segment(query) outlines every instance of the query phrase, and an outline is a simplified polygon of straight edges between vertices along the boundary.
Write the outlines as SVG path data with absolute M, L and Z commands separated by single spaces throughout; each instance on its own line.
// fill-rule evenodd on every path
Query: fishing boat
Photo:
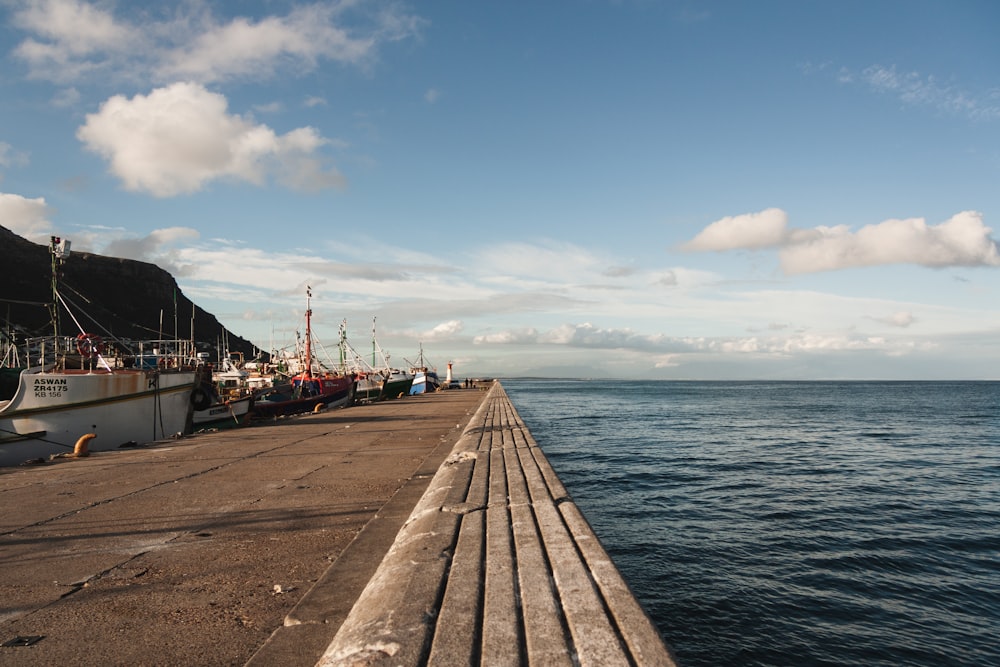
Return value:
M 217 402 L 210 403 L 205 409 L 193 411 L 192 429 L 196 431 L 213 428 L 223 428 L 241 426 L 245 424 L 253 406 L 253 396 L 248 395 L 234 400 L 220 398 Z
M 231 353 L 227 352 L 219 359 L 218 365 L 211 368 L 211 383 L 221 398 L 235 399 L 250 395 L 251 391 L 249 382 L 250 372 L 235 362 Z
M 399 398 L 409 394 L 415 376 L 409 371 L 392 367 L 390 363 L 390 356 L 381 346 L 378 342 L 375 333 L 375 321 L 373 317 L 372 334 L 372 341 L 373 349 L 372 356 L 374 365 L 377 356 L 381 361 L 380 373 L 383 379 L 379 400 L 389 400 Z
M 28 365 L 19 374 L 17 387 L 11 397 L 0 401 L 0 466 L 42 461 L 54 454 L 101 451 L 142 444 L 181 434 L 187 430 L 192 411 L 191 397 L 197 378 L 195 351 L 190 341 L 160 340 L 137 342 L 103 340 L 101 336 L 84 331 L 60 294 L 57 278 L 59 268 L 69 255 L 71 242 L 52 236 L 50 250 L 52 257 L 52 310 L 53 336 L 27 338 L 23 348 Z M 80 333 L 75 336 L 62 335 L 59 330 L 60 305 L 72 318 Z
M 405 370 L 392 368 L 388 368 L 384 371 L 385 377 L 380 395 L 380 400 L 389 400 L 403 397 L 409 395 L 414 379 L 414 375 Z
M 442 384 L 435 368 L 429 365 L 424 357 L 423 349 L 421 343 L 417 363 L 411 363 L 410 372 L 414 375 L 409 393 L 411 395 L 417 395 L 437 391 Z
M 204 377 L 209 376 L 213 381 L 216 375 L 208 368 L 202 367 L 203 380 L 192 390 L 191 401 L 193 409 L 192 418 L 192 430 L 196 432 L 212 428 L 227 428 L 244 425 L 247 421 L 254 399 L 253 395 L 240 389 L 229 390 L 233 393 L 219 393 L 226 387 Z
M 311 288 L 307 287 L 307 305 L 305 313 L 305 333 L 303 353 L 296 363 L 297 371 L 287 383 L 272 386 L 255 395 L 251 415 L 252 419 L 272 419 L 282 416 L 314 411 L 317 407 L 332 408 L 347 406 L 352 400 L 355 380 L 352 375 L 328 370 L 318 363 L 312 349 L 313 338 L 311 328 Z
M 413 374 L 404 370 L 392 368 L 389 362 L 390 356 L 377 341 L 375 319 L 372 320 L 372 341 L 371 362 L 362 359 L 346 341 L 346 333 L 343 337 L 343 344 L 350 352 L 354 353 L 355 363 L 358 367 L 355 394 L 355 400 L 359 402 L 369 402 L 395 399 L 409 394 L 413 379 Z M 346 325 L 342 331 L 346 332 Z
M 341 324 L 339 341 L 342 369 L 354 377 L 353 399 L 356 405 L 378 401 L 382 390 L 383 380 L 381 373 L 358 352 L 349 341 L 347 335 L 347 325 L 346 320 Z

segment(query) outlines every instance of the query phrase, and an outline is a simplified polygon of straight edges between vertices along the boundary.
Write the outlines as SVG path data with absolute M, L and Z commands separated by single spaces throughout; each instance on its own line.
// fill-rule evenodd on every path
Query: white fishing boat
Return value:
M 375 318 L 372 320 L 372 341 L 371 362 L 365 359 L 346 341 L 346 321 L 342 329 L 342 338 L 341 345 L 350 361 L 349 367 L 356 377 L 355 390 L 355 401 L 360 402 L 370 402 L 395 399 L 409 394 L 413 379 L 412 373 L 391 367 L 389 362 L 390 356 L 378 343 L 375 333 Z
M 77 336 L 63 336 L 58 333 L 58 317 L 54 315 L 53 336 L 27 339 L 24 355 L 30 365 L 20 372 L 17 389 L 10 398 L 0 401 L 0 467 L 47 459 L 54 454 L 71 453 L 78 448 L 83 451 L 101 451 L 142 444 L 185 433 L 192 413 L 191 395 L 197 379 L 193 346 L 190 341 L 160 340 L 126 344 L 122 341 L 104 341 L 100 336 L 84 332 L 74 316 L 73 320 L 80 332 Z M 73 317 L 58 291 L 56 267 L 69 255 L 69 243 L 53 236 L 51 249 L 53 260 L 53 314 L 58 315 L 60 305 Z
M 428 364 L 424 357 L 423 349 L 421 343 L 417 363 L 411 363 L 410 373 L 412 374 L 413 378 L 409 392 L 410 395 L 416 395 L 434 392 L 440 388 L 441 382 L 435 367 Z
M 233 399 L 219 397 L 209 398 L 209 402 L 206 407 L 199 409 L 198 389 L 192 394 L 195 407 L 192 418 L 192 428 L 195 432 L 209 428 L 223 428 L 240 426 L 244 425 L 253 406 L 253 395 L 247 395 Z

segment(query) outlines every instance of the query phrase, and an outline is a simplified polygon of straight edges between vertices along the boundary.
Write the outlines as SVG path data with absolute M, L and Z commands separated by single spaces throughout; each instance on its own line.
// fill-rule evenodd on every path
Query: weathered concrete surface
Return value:
M 294 418 L 277 424 L 203 435 L 135 450 L 99 454 L 40 467 L 0 469 L 0 644 L 21 637 L 45 636 L 32 646 L 0 647 L 0 665 L 243 665 L 313 665 L 322 654 L 434 474 L 457 441 L 485 394 L 475 390 L 459 390 Z

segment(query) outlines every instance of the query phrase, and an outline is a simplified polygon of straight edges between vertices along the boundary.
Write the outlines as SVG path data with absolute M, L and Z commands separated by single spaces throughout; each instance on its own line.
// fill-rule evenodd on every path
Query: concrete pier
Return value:
M 489 391 L 459 390 L 292 418 L 277 424 L 208 434 L 38 467 L 0 469 L 0 645 L 0 665 L 242 665 L 389 664 L 673 664 L 666 649 L 517 416 L 498 383 Z

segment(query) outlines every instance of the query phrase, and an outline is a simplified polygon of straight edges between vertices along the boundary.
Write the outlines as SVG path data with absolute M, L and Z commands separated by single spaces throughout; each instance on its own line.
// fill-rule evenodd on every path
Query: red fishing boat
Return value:
M 331 371 L 322 367 L 315 358 L 312 348 L 311 315 L 311 288 L 307 287 L 307 306 L 305 314 L 306 325 L 305 329 L 304 350 L 296 372 L 288 383 L 271 387 L 255 395 L 251 416 L 255 419 L 273 419 L 277 417 L 315 411 L 318 405 L 327 408 L 344 407 L 352 402 L 355 379 L 352 375 Z

